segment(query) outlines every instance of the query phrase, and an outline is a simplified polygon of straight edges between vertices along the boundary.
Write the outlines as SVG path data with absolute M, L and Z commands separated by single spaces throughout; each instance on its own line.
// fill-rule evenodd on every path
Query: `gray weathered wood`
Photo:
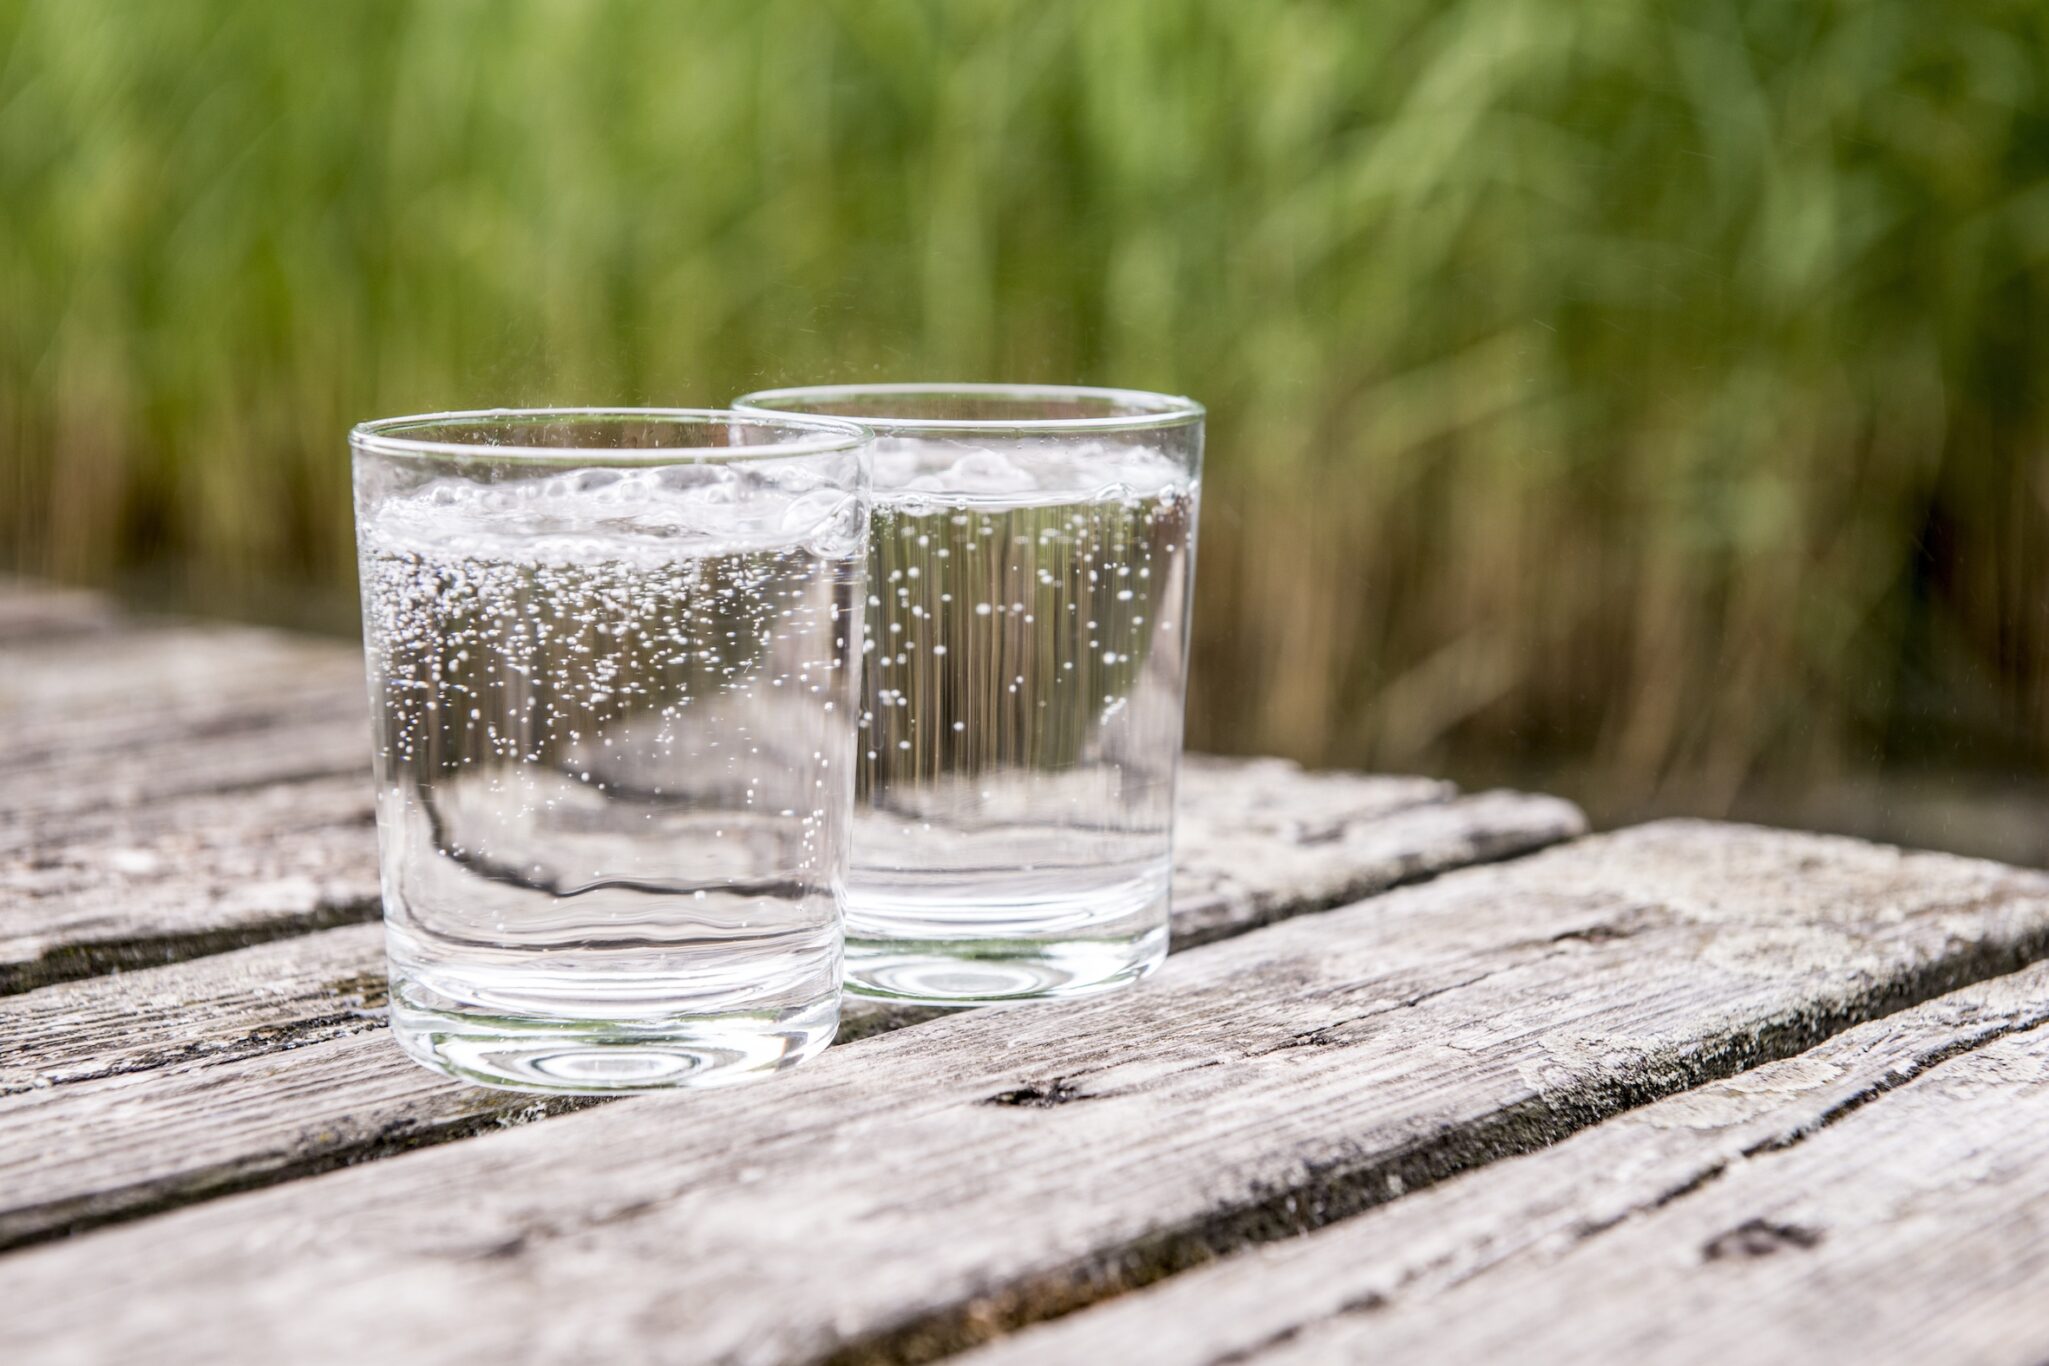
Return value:
M 1703 1188 L 1544 1258 L 1527 1258 L 1458 1287 L 1432 1303 L 1353 1315 L 1262 1357 L 1275 1362 L 1502 1360 L 1525 1362 L 1640 1361 L 1683 1363 L 1856 1361 L 1861 1363 L 2038 1362 L 2049 1360 L 2049 1166 L 2042 1149 L 2049 1122 L 2049 1031 L 2036 1029 L 1966 1053 L 1794 1146 L 1764 1153 Z
M 128 1072 L 0 1097 L 0 1248 L 271 1182 L 281 1173 L 301 1175 L 536 1119 L 590 1104 L 573 1098 L 521 1096 L 452 1084 L 409 1061 L 381 1030 L 339 1035 L 318 1043 L 264 1049 L 230 1062 Z
M 1231 760 L 1191 757 L 1183 768 L 1177 816 L 1173 933 L 1176 948 L 1189 947 L 1304 911 L 1341 905 L 1444 870 L 1526 853 L 1585 832 L 1585 821 L 1575 806 L 1556 798 L 1498 790 L 1464 797 L 1449 783 L 1333 772 L 1308 773 L 1282 760 Z
M 264 629 L 121 618 L 99 597 L 0 580 L 0 619 L 23 622 L 0 678 L 0 904 L 0 993 L 194 956 L 374 916 L 377 905 L 365 697 L 358 649 Z M 1288 764 L 1190 760 L 1184 783 L 1179 899 L 1184 943 L 1278 915 L 1328 906 L 1443 868 L 1537 848 L 1583 829 L 1578 811 L 1558 800 L 1502 793 L 1457 801 L 1451 785 L 1420 779 L 1305 774 Z
M 1640 1304 L 1671 1316 L 1686 1297 L 1653 1294 L 1630 1273 L 1612 1298 L 1584 1285 L 1577 1250 L 1618 1230 L 1692 1204 L 1697 1193 L 1774 1158 L 1940 1069 L 1945 1083 L 1958 1076 L 1957 1063 L 2007 1036 L 2035 1030 L 2038 1049 L 2049 1021 L 2049 965 L 2036 965 L 1844 1032 L 1809 1051 L 1617 1116 L 1541 1152 L 1500 1162 L 1300 1238 L 1255 1247 L 1127 1296 L 1004 1339 L 967 1357 L 979 1366 L 1096 1361 L 1207 1363 L 1299 1348 L 1304 1361 L 1399 1358 L 1404 1343 L 1418 1360 L 1532 1359 L 1532 1342 L 1551 1339 L 1570 1360 L 1676 1359 L 1753 1360 L 1766 1356 L 1871 1360 L 1955 1359 L 1909 1336 L 1887 1343 L 1816 1344 L 1799 1321 L 1777 1326 L 1759 1321 L 1749 1285 L 1729 1285 L 1730 1298 L 1689 1314 L 1683 1337 L 1634 1344 L 1608 1330 Z M 1922 1153 L 1866 1139 L 1858 1117 L 1850 1150 L 1802 1178 L 1813 1189 L 1834 1188 L 1896 1155 L 1913 1171 L 1939 1171 L 1940 1136 Z M 1648 1248 L 1655 1261 L 1674 1255 L 1681 1271 L 1700 1274 L 1701 1237 L 1676 1236 Z M 1926 1288 L 1932 1267 L 1952 1265 L 1911 1240 L 1887 1240 Z M 1958 1112 L 1949 1128 L 1978 1134 L 2009 1127 L 2019 1111 L 1988 1120 Z M 1840 1298 L 1861 1315 L 1871 1299 L 1808 1284 L 1818 1312 Z M 1489 1341 L 1451 1350 L 1468 1318 L 1489 1324 Z M 2002 1301 L 1993 1284 L 1973 1278 L 1974 1311 L 1990 1310 Z M 1714 1235 L 1766 1214 L 1759 1211 L 1705 1218 Z M 1775 1261 L 1765 1275 L 1799 1280 L 1808 1257 Z M 1923 1303 L 1928 1323 L 1946 1332 L 1954 1314 Z M 1715 1337 L 1719 1322 L 1739 1325 L 1739 1339 Z M 1506 1299 L 1500 1285 L 1522 1284 L 1522 1298 Z M 1715 1267 L 1710 1286 L 1738 1279 Z M 1895 1194 L 1865 1191 L 1884 1206 Z
M 0 772 L 0 818 L 52 839 L 68 832 L 70 820 L 105 810 L 328 775 L 367 772 L 370 742 L 360 658 L 348 647 L 246 628 L 192 628 L 128 632 L 9 651 L 0 694 L 0 741 L 10 761 Z
M 8 644 L 5 676 L 0 681 L 0 734 L 43 755 L 83 746 L 102 749 L 169 727 L 196 730 L 231 729 L 246 722 L 243 710 L 262 701 L 286 706 L 312 689 L 346 688 L 359 718 L 368 707 L 360 653 L 353 645 L 255 627 L 158 619 L 120 619 L 118 629 Z
M 381 931 L 367 924 L 276 942 L 161 968 L 44 987 L 0 1002 L 0 1033 L 12 1041 L 0 1073 L 0 1247 L 218 1191 L 322 1169 L 369 1154 L 471 1133 L 482 1119 L 552 1113 L 511 1097 L 441 1084 L 399 1059 L 387 1040 L 341 1041 L 382 1027 Z M 1560 839 L 1578 830 L 1578 813 L 1565 803 L 1504 793 L 1460 799 L 1443 783 L 1303 773 L 1287 764 L 1198 761 L 1184 781 L 1184 839 L 1176 909 L 1209 940 L 1437 870 Z M 43 902 L 75 907 L 107 926 L 107 905 L 124 905 L 160 934 L 184 908 L 197 933 L 257 933 L 276 923 L 254 915 L 305 916 L 354 896 L 374 915 L 375 889 L 365 829 L 331 848 L 317 822 L 311 836 L 243 799 L 220 807 L 194 806 L 195 823 L 229 850 L 86 846 L 69 849 L 64 869 L 81 884 Z M 852 1006 L 844 1034 L 871 1033 L 921 1016 Z M 133 874 L 154 892 L 146 901 L 117 890 Z M 223 929 L 235 908 L 252 917 Z
M 54 834 L 27 824 L 0 836 L 0 994 L 119 968 L 147 966 L 375 916 L 379 906 L 371 787 L 363 739 L 352 771 L 337 777 L 109 808 L 69 816 Z M 1419 779 L 1340 774 L 1310 775 L 1280 761 L 1197 761 L 1183 778 L 1177 920 L 1198 940 L 1281 915 L 1325 907 L 1439 870 L 1538 848 L 1581 831 L 1578 810 L 1558 799 L 1502 793 L 1460 799 L 1451 785 Z M 291 732 L 247 737 L 246 748 L 296 743 Z
M 105 1356 L 345 1355 L 401 1350 L 418 1359 L 673 1356 L 760 1361 L 826 1356 L 930 1355 L 1152 1280 L 1222 1250 L 1337 1220 L 1407 1189 L 1560 1139 L 1634 1105 L 1803 1050 L 1832 1032 L 2049 954 L 2049 876 L 1814 837 L 1682 823 L 1599 838 L 1176 955 L 1152 987 L 1098 1003 L 954 1017 L 839 1048 L 773 1084 L 728 1092 L 641 1099 L 22 1251 L 0 1264 L 12 1340 L 30 1354 L 90 1345 Z
M 119 629 L 122 615 L 110 600 L 88 589 L 64 588 L 0 574 L 0 646 L 11 646 L 33 641 Z
M 381 925 L 363 924 L 298 936 L 155 969 L 114 973 L 0 998 L 0 1034 L 8 1043 L 0 1058 L 0 1096 L 183 1064 L 217 1064 L 383 1027 L 386 992 Z
M 259 628 L 127 616 L 96 596 L 9 580 L 0 583 L 0 749 L 9 759 L 0 770 L 0 826 L 9 836 L 1 848 L 18 848 L 27 837 L 61 838 L 74 818 L 88 820 L 113 808 L 336 773 L 362 773 L 368 762 L 367 706 L 360 653 L 354 646 Z
M 106 813 L 93 835 L 31 842 L 26 848 L 0 851 L 0 993 L 116 969 L 133 969 L 378 915 L 379 904 L 371 787 L 366 775 L 278 786 Z

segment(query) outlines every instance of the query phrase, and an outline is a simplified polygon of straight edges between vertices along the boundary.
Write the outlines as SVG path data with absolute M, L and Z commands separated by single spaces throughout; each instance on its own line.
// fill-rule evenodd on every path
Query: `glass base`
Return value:
M 937 1007 L 962 1007 L 1076 999 L 1118 990 L 1149 976 L 1166 959 L 1168 928 L 1160 926 L 1140 935 L 1115 939 L 1093 938 L 1064 940 L 847 938 L 845 959 L 846 989 L 850 994 L 868 999 Z
M 600 1095 L 731 1085 L 787 1069 L 822 1051 L 834 1038 L 840 1013 L 837 995 L 798 1009 L 727 1015 L 610 1022 L 520 1017 L 450 1008 L 444 998 L 431 1008 L 408 999 L 407 982 L 393 981 L 391 1027 L 400 1045 L 413 1060 L 453 1078 L 493 1088 L 560 1094 Z

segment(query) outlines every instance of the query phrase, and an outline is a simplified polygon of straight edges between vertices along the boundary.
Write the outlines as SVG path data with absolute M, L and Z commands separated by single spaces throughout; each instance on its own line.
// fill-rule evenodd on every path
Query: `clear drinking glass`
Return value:
M 875 507 L 869 566 L 860 766 L 848 897 L 847 985 L 856 994 L 929 1004 L 964 1005 L 1081 996 L 1133 982 L 1158 966 L 1167 949 L 1174 791 L 1181 742 L 1187 630 L 1196 530 L 1204 409 L 1186 398 L 1117 390 L 1035 386 L 859 385 L 762 391 L 736 401 L 740 411 L 846 416 L 874 430 Z
M 867 433 L 852 423 L 689 410 L 540 410 L 457 413 L 369 422 L 351 433 L 393 1030 L 408 1054 L 436 1070 L 490 1085 L 589 1093 L 721 1083 L 794 1065 L 831 1041 L 839 1014 L 844 879 L 853 788 L 863 573 L 868 525 Z

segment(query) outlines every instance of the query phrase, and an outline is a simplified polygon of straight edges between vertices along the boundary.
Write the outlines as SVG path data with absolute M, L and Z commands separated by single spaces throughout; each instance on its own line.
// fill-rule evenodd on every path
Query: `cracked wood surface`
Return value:
M 366 773 L 106 811 L 55 836 L 0 838 L 0 992 L 205 953 L 379 914 L 372 795 Z M 1427 780 L 1346 774 L 1309 774 L 1281 761 L 1192 761 L 1181 785 L 1175 897 L 1176 943 L 1200 942 L 1307 909 L 1328 907 L 1451 867 L 1509 856 L 1569 838 L 1585 828 L 1576 808 L 1558 799 L 1503 791 L 1461 796 L 1450 785 Z
M 0 994 L 0 1037 L 0 1247 L 160 1208 L 564 1109 L 447 1083 L 406 1063 L 381 1035 L 383 955 L 375 920 L 380 910 L 359 656 L 353 648 L 246 628 L 124 623 L 104 610 L 70 632 L 0 591 L 0 620 L 9 602 L 45 633 L 14 647 L 0 692 L 0 732 L 22 759 L 0 786 L 29 816 L 0 830 Z M 1462 796 L 1447 782 L 1304 771 L 1288 763 L 1190 759 L 1183 775 L 1174 913 L 1177 946 L 1215 939 L 1453 868 L 1537 848 L 1580 833 L 1584 822 L 1569 802 L 1508 792 Z M 842 1034 L 875 1033 L 924 1015 L 854 1006 Z M 136 696 L 137 673 L 162 685 Z
M 127 629 L 48 641 L 3 644 L 6 668 L 0 671 L 0 750 L 9 756 L 0 774 L 0 822 L 14 829 L 14 843 L 58 840 L 112 811 L 201 794 L 234 791 L 331 775 L 368 773 L 370 744 L 361 656 L 352 646 L 248 627 L 138 623 Z
M 1185 778 L 1174 926 L 1176 953 L 1161 981 L 1115 1001 L 939 1020 L 835 1049 L 797 1074 L 746 1091 L 636 1101 L 479 1138 L 571 1107 L 451 1085 L 404 1062 L 382 1034 L 379 938 L 377 911 L 360 658 L 352 647 L 251 628 L 133 620 L 95 595 L 0 581 L 0 993 L 0 1172 L 0 1245 L 45 1242 L 0 1259 L 10 1356 L 341 1357 L 392 1345 L 422 1357 L 911 1360 L 974 1346 L 995 1360 L 1707 1359 L 2044 1360 L 2049 1289 L 2049 1028 L 2049 887 L 2040 874 L 1841 841 L 1690 824 L 1650 827 L 1346 907 L 1392 886 L 1570 838 L 1582 825 L 1568 803 L 1433 783 L 1191 759 Z M 906 1011 L 851 1015 L 848 1036 L 927 1019 Z
M 0 750 L 10 757 L 0 774 L 0 993 L 199 956 L 379 915 L 365 689 L 358 649 L 266 629 L 124 619 L 93 595 L 0 582 L 0 649 Z M 1585 822 L 1569 802 L 1515 793 L 1460 794 L 1447 782 L 1350 774 L 1311 774 L 1279 761 L 1190 760 L 1183 778 L 1175 898 L 1177 943 L 1199 942 L 1307 909 L 1321 909 L 1450 867 L 1521 853 L 1580 833 Z
M 1452 1360 L 1730 1362 L 2041 1362 L 2049 1359 L 2049 1162 L 2043 1158 L 2043 1134 L 2049 1131 L 2049 1032 L 2038 1028 L 1966 1052 L 1795 1146 L 1762 1154 L 1698 1192 L 1575 1245 L 1554 1260 L 1521 1264 L 1463 1286 L 1427 1307 L 1355 1316 L 1303 1336 L 1265 1358 L 1278 1363 Z M 1601 1309 L 1583 1317 L 1558 1313 L 1562 1293 Z
M 20 1251 L 0 1263 L 14 1341 L 32 1353 L 343 1356 L 392 1347 L 430 1359 L 657 1356 L 754 1361 L 927 1357 L 1164 1277 L 1220 1253 L 1350 1217 L 1450 1175 L 1558 1141 L 1632 1107 L 1796 1055 L 1843 1030 L 2049 954 L 2049 877 L 1984 863 L 1734 827 L 1677 822 L 1600 837 L 1174 955 L 1156 983 L 1116 999 L 1038 1010 L 956 1016 L 831 1050 L 808 1067 L 753 1089 L 629 1101 Z M 1778 1234 L 1717 1226 L 1736 1249 Z
M 383 958 L 380 927 L 361 924 L 149 970 L 63 983 L 0 1000 L 0 1030 L 11 1042 L 0 1062 L 0 1248 L 160 1206 L 174 1191 L 184 1199 L 326 1168 L 373 1153 L 469 1134 L 486 1118 L 531 1118 L 562 1108 L 443 1082 L 402 1059 L 382 1033 Z M 1286 764 L 1207 761 L 1186 778 L 1183 817 L 1190 831 L 1177 880 L 1175 926 L 1189 916 L 1207 941 L 1435 871 L 1562 839 L 1579 828 L 1577 812 L 1567 804 L 1509 793 L 1455 799 L 1441 783 L 1302 774 Z M 265 901 L 240 888 L 215 858 L 216 894 L 192 900 L 215 926 L 226 896 L 273 908 L 350 904 L 310 854 L 324 843 L 261 838 L 261 815 L 246 824 L 253 837 L 232 846 L 280 873 Z M 852 1037 L 928 1017 L 851 1002 L 842 1034 Z M 159 864 L 124 842 L 128 868 L 148 880 Z M 373 864 L 361 893 L 368 915 L 376 914 Z M 88 849 L 72 854 L 72 866 L 89 871 L 98 855 Z
M 380 915 L 371 785 L 366 773 L 99 813 L 95 829 L 35 840 L 25 848 L 0 851 L 0 993 L 116 970 L 131 970 Z
M 121 623 L 121 614 L 107 598 L 89 590 L 63 587 L 0 575 L 0 645 L 22 644 L 114 629 Z
M 2049 1033 L 2049 965 L 2037 965 L 1846 1031 L 1804 1053 L 1631 1110 L 1540 1152 L 1507 1159 L 1306 1236 L 1249 1249 L 1139 1292 L 1011 1336 L 963 1358 L 977 1366 L 1136 1359 L 1165 1366 L 1233 1360 L 1800 1360 L 1963 1360 L 1958 1341 L 1928 1340 L 1955 1326 L 1932 1268 L 1953 1272 L 1956 1251 L 1878 1228 L 1883 1265 L 1846 1278 L 1824 1259 L 1791 1256 L 1754 1268 L 1724 1262 L 1871 1238 L 1872 1219 L 1820 1213 L 1797 1200 L 1830 1190 L 1889 1214 L 1951 1180 L 1973 1181 L 2021 1123 L 2049 1133 L 2042 1094 L 1989 1119 L 1960 1106 L 1949 1121 L 1880 1139 L 1866 1132 L 1866 1107 L 1890 1109 L 1900 1088 L 1980 1076 L 1979 1061 L 2007 1068 L 1994 1043 L 2029 1034 L 2031 1087 L 2049 1081 L 2040 1058 Z M 2049 1355 L 2049 1204 L 1951 1225 L 1940 1241 L 1986 1240 L 1972 1260 L 2003 1246 L 2007 1276 L 1971 1282 L 1973 1312 L 1996 1311 L 1999 1339 L 1978 1341 L 1991 1358 L 2031 1362 Z M 1908 1331 L 1841 1322 L 1874 1308 L 1873 1285 L 1903 1278 Z M 1783 1165 L 1778 1156 L 1843 1123 L 1849 1148 L 1828 1150 L 1818 1165 Z M 1667 1268 L 1670 1284 L 1653 1294 L 1637 1274 L 1647 1263 Z M 1620 1283 L 1589 1293 L 1587 1265 L 1607 1266 Z M 1646 1220 L 1667 1236 L 1634 1237 Z

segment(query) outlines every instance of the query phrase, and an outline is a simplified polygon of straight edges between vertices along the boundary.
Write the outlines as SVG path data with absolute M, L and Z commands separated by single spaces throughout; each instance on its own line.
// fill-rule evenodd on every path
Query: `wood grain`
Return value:
M 1870 1363 L 2039 1362 L 2049 1358 L 2049 1161 L 2043 1161 L 2043 1134 L 2049 1131 L 2049 1031 L 2038 1028 L 1969 1051 L 1792 1146 L 1763 1152 L 1704 1187 L 1546 1256 L 1524 1258 L 1459 1286 L 1434 1301 L 1349 1315 L 1259 1358 L 1277 1363 L 1515 1359 L 1520 1362 L 1639 1361 L 1682 1363 L 1857 1361 Z
M 363 670 L 357 648 L 258 628 L 123 617 L 99 596 L 0 579 L 0 631 L 12 630 L 0 679 L 0 797 L 0 993 L 185 959 L 377 916 L 378 907 Z M 1451 785 L 1424 779 L 1305 773 L 1283 762 L 1189 760 L 1182 787 L 1177 939 L 1193 943 L 1275 917 L 1329 906 L 1446 868 L 1525 851 L 1581 832 L 1585 823 L 1570 803 L 1510 793 L 1459 799 Z
M 187 958 L 378 916 L 379 904 L 371 784 L 360 753 L 363 772 L 236 791 L 117 803 L 68 815 L 57 825 L 0 826 L 0 993 Z M 1577 834 L 1585 824 L 1575 807 L 1557 799 L 1504 792 L 1460 798 L 1450 785 L 1421 779 L 1309 773 L 1279 761 L 1193 762 L 1182 784 L 1176 924 L 1197 941 L 1304 910 L 1320 909 L 1441 870 L 1537 848 Z M 248 747 L 290 742 L 291 733 L 245 737 Z
M 525 1119 L 564 1108 L 443 1083 L 400 1059 L 386 1038 L 343 1041 L 383 1029 L 382 931 L 362 924 L 217 954 L 170 966 L 48 986 L 0 1002 L 0 1163 L 0 1247 L 22 1243 L 152 1209 L 474 1132 L 482 1119 Z M 1210 940 L 1434 871 L 1562 839 L 1579 829 L 1579 814 L 1564 802 L 1501 793 L 1460 799 L 1443 783 L 1304 773 L 1283 763 L 1197 762 L 1183 785 L 1186 830 L 1175 910 Z M 62 908 L 38 927 L 76 954 L 91 930 L 112 936 L 111 947 L 137 952 L 133 929 L 251 936 L 303 927 L 326 906 L 377 912 L 366 803 L 352 787 L 291 789 L 285 814 L 244 798 L 181 808 L 194 820 L 155 842 L 72 845 L 58 867 L 30 871 L 45 893 L 16 918 L 33 926 L 40 907 Z M 858 1037 L 931 1016 L 852 1004 L 842 1034 Z M 313 799 L 326 791 L 340 814 L 365 806 L 354 825 L 322 826 Z M 26 934 L 1 942 L 38 965 L 53 961 L 43 941 Z
M 1034 1327 L 967 1356 L 977 1366 L 1133 1360 L 1165 1365 L 1283 1357 L 1308 1361 L 1568 1358 L 1574 1360 L 1957 1359 L 1910 1332 L 1894 1348 L 1859 1335 L 1818 1343 L 1804 1325 L 1818 1306 L 1795 1300 L 1791 1324 L 1761 1323 L 1745 1280 L 1694 1256 L 1705 1247 L 1809 1251 L 1769 1231 L 1788 1216 L 1763 1212 L 1704 1216 L 1711 1233 L 1676 1236 L 1647 1253 L 1730 1289 L 1685 1311 L 1686 1331 L 1663 1341 L 1630 1341 L 1608 1328 L 1649 1303 L 1651 1321 L 1677 1317 L 1686 1287 L 1655 1292 L 1628 1276 L 1607 1295 L 1583 1284 L 1579 1248 L 1693 1203 L 1698 1193 L 1756 1168 L 1939 1070 L 1952 1079 L 1959 1060 L 2013 1035 L 2049 1033 L 2049 965 L 2036 965 L 1847 1031 L 1799 1055 L 1622 1114 L 1540 1152 L 1499 1162 L 1301 1238 L 1260 1246 L 1069 1317 Z M 1921 1156 L 1873 1143 L 1836 1154 L 1837 1167 L 1802 1172 L 1810 1190 L 1827 1189 L 1900 1156 L 1912 1171 L 1938 1171 L 1943 1138 L 1923 1135 Z M 1807 1284 L 1816 1301 L 1843 1300 L 1859 1314 L 1869 1302 L 1865 1286 Z M 1919 1268 L 1953 1264 L 1917 1243 L 1890 1240 L 1894 1255 Z M 2010 1117 L 1985 1121 L 1959 1110 L 1955 1122 L 1975 1135 L 2006 1130 Z M 1946 1332 L 1953 1310 L 1921 1300 L 1927 1325 Z M 1773 1278 L 1802 1272 L 1810 1258 L 1792 1255 L 1766 1271 Z M 1489 1325 L 1485 1344 L 1449 1327 L 1470 1317 Z M 1866 1191 L 1879 1208 L 1893 1208 L 1898 1193 Z M 2032 1356 L 2009 1350 L 2006 1360 L 2034 1360 L 2047 1350 L 2038 1334 Z M 2010 1223 L 2003 1216 L 1966 1229 L 1973 1235 Z M 1713 1332 L 1723 1322 L 1742 1325 L 1737 1340 Z M 1500 1285 L 1523 1285 L 1506 1307 Z M 2049 1239 L 2039 1217 L 2034 1237 Z
M 366 774 L 101 812 L 93 833 L 34 839 L 24 848 L 0 852 L 0 991 L 15 991 L 113 970 L 131 970 L 376 916 L 380 912 L 371 785 Z
M 362 924 L 275 941 L 156 969 L 120 972 L 0 998 L 0 1036 L 8 1041 L 0 1060 L 0 1096 L 184 1064 L 215 1064 L 383 1027 L 386 986 L 381 925 Z
M 16 646 L 23 643 L 112 630 L 119 627 L 123 618 L 111 600 L 90 590 L 61 587 L 0 574 L 0 646 Z
M 1173 941 L 1176 948 L 1190 947 L 1309 910 L 1337 906 L 1450 869 L 1520 855 L 1585 833 L 1585 820 L 1576 807 L 1560 799 L 1503 790 L 1461 797 L 1450 783 L 1334 772 L 1311 773 L 1283 760 L 1231 760 L 1190 756 L 1182 771 L 1176 817 L 1176 873 L 1173 896 Z
M 370 749 L 366 692 L 360 656 L 352 647 L 253 628 L 186 625 L 141 625 L 110 634 L 7 647 L 7 668 L 0 672 L 0 743 L 10 760 L 0 772 L 0 821 L 42 841 L 67 837 L 74 821 L 109 810 L 337 774 L 367 774 Z
M 391 1350 L 428 1360 L 648 1357 L 746 1361 L 928 1357 L 1166 1276 L 1225 1251 L 1336 1221 L 1451 1175 L 1548 1144 L 1635 1106 L 1805 1050 L 1832 1033 L 2049 955 L 2049 877 L 1966 860 L 1731 827 L 1677 822 L 1594 839 L 1178 954 L 1149 988 L 1095 1003 L 951 1018 L 848 1045 L 773 1083 L 732 1092 L 640 1099 L 242 1196 L 14 1254 L 0 1265 L 12 1340 L 31 1355 L 76 1349 L 177 1360 L 242 1355 L 338 1358 Z

